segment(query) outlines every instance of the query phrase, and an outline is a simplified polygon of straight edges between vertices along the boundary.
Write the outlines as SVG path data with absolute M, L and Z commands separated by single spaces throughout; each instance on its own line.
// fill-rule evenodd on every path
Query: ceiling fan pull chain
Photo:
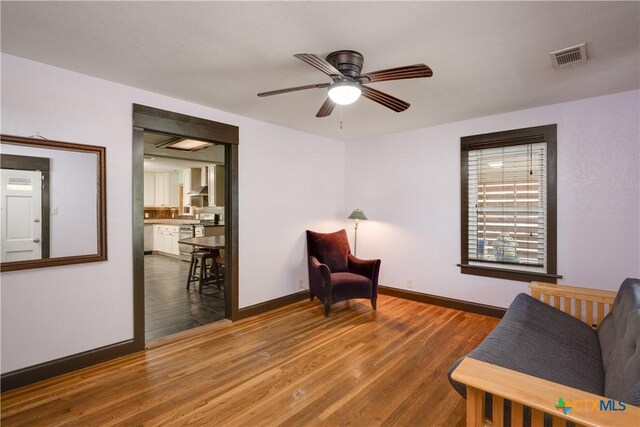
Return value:
M 343 107 L 344 106 L 340 105 L 340 128 L 342 131 L 343 127 Z

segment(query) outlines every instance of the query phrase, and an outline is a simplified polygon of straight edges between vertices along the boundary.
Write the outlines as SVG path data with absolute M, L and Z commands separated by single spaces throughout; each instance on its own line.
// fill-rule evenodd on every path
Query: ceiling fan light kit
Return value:
M 330 86 L 328 90 L 328 96 L 335 104 L 342 105 L 349 105 L 356 101 L 360 96 L 362 91 L 358 83 L 345 80 L 341 81 L 337 81 Z
M 324 59 L 314 54 L 295 54 L 294 56 L 329 76 L 334 82 L 314 84 L 258 93 L 258 97 L 262 97 L 297 91 L 318 88 L 328 88 L 328 97 L 317 112 L 316 117 L 326 117 L 330 115 L 336 105 L 347 105 L 356 101 L 361 95 L 375 102 L 396 112 L 401 112 L 409 108 L 410 104 L 383 92 L 365 85 L 371 83 L 395 80 L 432 77 L 433 72 L 426 64 L 418 64 L 388 69 L 361 74 L 364 61 L 363 55 L 358 52 L 350 50 L 341 50 L 331 53 Z

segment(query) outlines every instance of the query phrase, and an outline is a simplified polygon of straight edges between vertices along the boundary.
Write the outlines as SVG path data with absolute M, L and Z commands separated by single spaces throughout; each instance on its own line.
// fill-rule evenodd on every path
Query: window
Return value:
M 556 268 L 556 125 L 537 127 L 487 134 L 461 137 L 462 254 L 461 273 L 524 281 L 538 280 L 555 282 L 558 277 Z

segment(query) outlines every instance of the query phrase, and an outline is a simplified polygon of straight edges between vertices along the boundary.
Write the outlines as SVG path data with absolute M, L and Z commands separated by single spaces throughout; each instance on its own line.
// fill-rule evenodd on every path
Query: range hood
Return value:
M 208 186 L 201 186 L 193 188 L 190 192 L 186 193 L 190 196 L 208 196 Z

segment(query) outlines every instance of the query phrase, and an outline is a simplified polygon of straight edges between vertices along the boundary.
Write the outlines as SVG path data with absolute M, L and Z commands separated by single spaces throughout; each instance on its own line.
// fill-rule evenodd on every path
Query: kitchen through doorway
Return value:
M 173 334 L 228 318 L 228 294 L 226 282 L 225 205 L 227 187 L 225 162 L 227 145 L 155 132 L 143 131 L 144 151 L 144 211 L 144 271 L 145 343 Z

